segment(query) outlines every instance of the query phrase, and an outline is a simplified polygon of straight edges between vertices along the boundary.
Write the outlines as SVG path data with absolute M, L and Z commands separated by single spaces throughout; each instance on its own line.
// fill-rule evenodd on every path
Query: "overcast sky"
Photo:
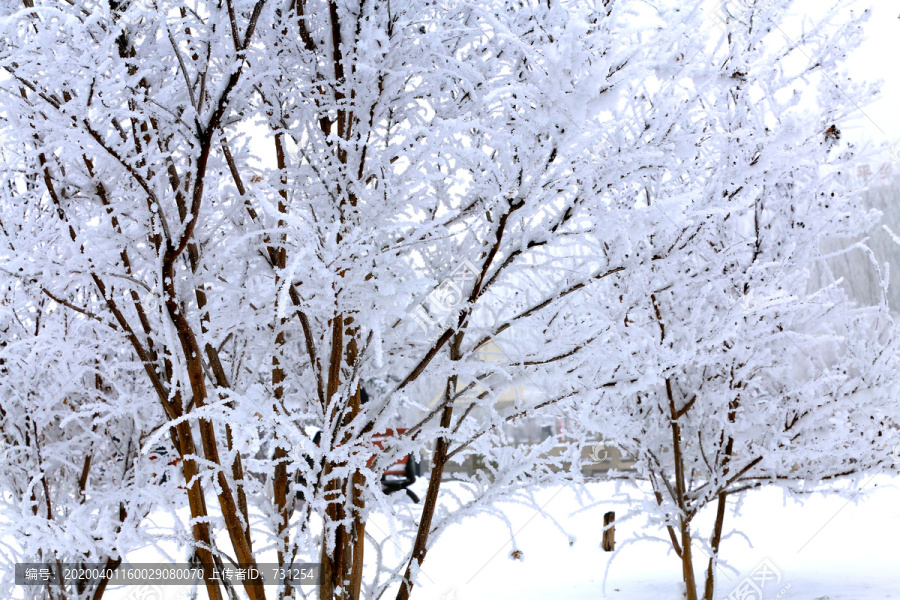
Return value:
M 868 0 L 867 4 L 873 7 L 873 16 L 867 24 L 867 38 L 863 45 L 851 55 L 847 65 L 852 73 L 859 73 L 860 77 L 870 80 L 883 79 L 882 97 L 870 106 L 862 108 L 864 113 L 845 129 L 850 139 L 868 140 L 874 144 L 887 143 L 891 145 L 900 143 L 900 0 Z M 827 2 L 830 0 L 812 0 L 818 2 Z

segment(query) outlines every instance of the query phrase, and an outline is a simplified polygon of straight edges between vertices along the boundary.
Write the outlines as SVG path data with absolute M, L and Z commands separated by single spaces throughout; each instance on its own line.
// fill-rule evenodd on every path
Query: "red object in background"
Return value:
M 152 461 L 160 459 L 164 461 L 168 458 L 168 453 L 164 446 L 160 446 L 148 455 L 148 459 Z M 163 471 L 156 482 L 158 485 L 166 482 L 168 478 L 167 472 Z M 177 457 L 167 462 L 167 466 L 177 466 L 182 461 L 181 457 Z M 179 490 L 188 490 L 185 486 L 181 485 L 177 486 Z
M 396 476 L 406 476 L 407 470 L 407 465 L 410 459 L 409 455 L 406 455 L 386 468 L 383 474 L 383 478 L 389 475 Z M 396 437 L 406 432 L 408 428 L 399 428 L 397 429 L 387 429 L 385 432 L 373 435 L 375 439 L 374 444 L 383 451 L 384 448 L 383 442 L 376 438 L 384 438 Z M 370 468 L 375 459 L 375 455 L 367 460 L 367 466 Z
M 408 487 L 415 482 L 417 477 L 421 475 L 420 466 L 414 454 L 407 454 L 395 461 L 384 470 L 381 475 L 381 483 L 383 491 L 388 494 L 403 490 L 415 502 L 419 502 L 419 497 Z M 385 447 L 384 441 L 390 438 L 397 437 L 406 432 L 408 428 L 398 428 L 396 429 L 387 429 L 383 432 L 373 435 L 373 443 L 378 449 L 383 451 Z M 374 454 L 367 459 L 366 465 L 371 468 L 378 454 Z M 313 437 L 313 442 L 319 446 L 321 439 L 321 429 Z
M 403 490 L 415 502 L 419 502 L 419 497 L 409 488 L 420 474 L 420 470 L 413 454 L 407 454 L 390 465 L 382 472 L 381 483 L 384 490 L 388 494 Z M 398 428 L 396 429 L 388 429 L 381 433 L 374 435 L 374 443 L 379 449 L 384 450 L 383 440 L 401 435 L 406 432 L 407 428 Z M 371 467 L 375 459 L 374 455 L 367 460 L 367 466 Z

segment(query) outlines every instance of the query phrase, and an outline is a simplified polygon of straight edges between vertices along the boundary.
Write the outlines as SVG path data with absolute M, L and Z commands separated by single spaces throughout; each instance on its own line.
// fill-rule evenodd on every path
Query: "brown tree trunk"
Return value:
M 345 479 L 333 477 L 334 470 L 342 465 L 326 462 L 322 470 L 321 480 L 325 482 L 324 496 L 327 503 L 324 517 L 321 559 L 322 564 L 319 591 L 319 600 L 332 600 L 335 596 L 335 590 L 340 587 L 343 591 L 344 553 L 347 545 L 345 528 L 343 524 L 344 512 L 343 498 L 346 490 Z M 344 352 L 344 315 L 339 313 L 332 320 L 332 339 L 326 395 L 325 415 L 332 413 L 330 406 L 334 401 L 340 384 L 340 369 Z M 329 550 L 328 536 L 334 534 L 333 548 Z
M 678 420 L 684 414 L 677 410 L 673 388 L 670 379 L 665 379 L 666 393 L 670 410 L 675 474 L 675 500 L 681 513 L 679 517 L 681 539 L 683 579 L 686 589 L 686 600 L 698 600 L 696 581 L 693 569 L 689 509 L 687 495 L 687 490 L 681 432 Z M 664 337 L 664 328 L 660 319 L 660 327 Z M 657 307 L 657 315 L 659 318 L 659 312 Z
M 335 499 L 326 509 L 326 522 L 339 523 L 334 530 L 335 541 L 333 550 L 329 556 L 324 540 L 322 548 L 322 573 L 320 587 L 320 598 L 338 598 L 348 600 L 358 600 L 361 590 L 364 560 L 365 525 L 362 512 L 365 507 L 362 493 L 367 481 L 365 475 L 358 470 L 347 477 L 332 481 L 326 488 L 326 497 Z M 360 412 L 360 389 L 359 385 L 349 399 L 349 408 L 340 423 L 347 426 Z M 347 366 L 355 365 L 358 350 L 356 340 L 352 335 L 356 330 L 350 329 L 351 336 L 346 345 Z M 351 442 L 348 434 L 341 437 L 341 443 Z M 345 465 L 327 465 L 327 473 L 332 472 L 333 468 Z M 349 326 L 353 321 L 351 316 L 342 322 Z M 344 521 L 352 515 L 353 520 L 349 527 Z
M 719 549 L 722 535 L 726 507 L 727 493 L 723 492 L 718 495 L 716 516 L 713 533 L 711 540 L 712 553 L 709 560 L 706 576 L 705 585 L 704 600 L 713 600 L 715 589 L 715 570 L 717 566 Z
M 324 532 L 327 536 L 329 527 L 333 528 L 334 542 L 332 549 L 329 553 L 327 541 L 323 539 L 322 548 L 322 565 L 320 583 L 320 600 L 331 600 L 335 598 L 344 598 L 346 593 L 344 582 L 347 568 L 346 563 L 346 550 L 348 546 L 348 538 L 346 528 L 342 521 L 345 515 L 345 510 L 341 500 L 346 492 L 345 480 L 334 478 L 326 486 L 325 492 L 326 498 L 335 499 L 326 507 Z M 330 464 L 327 469 L 329 477 L 332 470 Z M 340 597 L 335 595 L 339 587 L 341 591 Z
M 364 562 L 365 524 L 362 513 L 364 506 L 362 492 L 366 484 L 366 476 L 360 472 L 355 472 L 351 479 L 353 483 L 353 504 L 354 518 L 352 530 L 352 562 L 349 577 L 350 584 L 349 589 L 349 600 L 359 600 L 361 589 Z
M 195 336 L 176 299 L 174 268 L 175 256 L 171 247 L 167 251 L 163 262 L 164 272 L 167 277 L 165 288 L 167 296 L 165 302 L 166 309 L 174 325 L 185 358 L 193 401 L 197 407 L 205 406 L 206 396 L 205 376 L 201 361 L 201 352 Z M 232 491 L 224 471 L 219 467 L 216 476 L 218 486 L 217 495 L 231 543 L 239 563 L 245 565 L 255 565 L 256 561 L 250 549 Z M 218 445 L 212 423 L 207 419 L 201 418 L 198 422 L 205 459 L 220 467 L 221 463 L 218 452 Z M 244 587 L 251 600 L 265 600 L 264 588 L 258 580 L 244 580 Z M 183 444 L 187 441 L 192 441 L 192 434 L 188 423 L 182 422 L 178 426 L 179 436 L 188 435 L 190 440 L 181 439 Z M 188 460 L 184 460 L 186 480 L 190 480 L 187 471 Z M 195 480 L 194 485 L 201 494 L 199 480 Z M 193 467 L 196 476 L 196 465 L 191 461 Z M 184 452 L 190 454 L 195 451 L 192 447 L 190 452 Z M 203 501 L 203 511 L 207 510 Z M 201 554 L 201 562 L 205 561 Z
M 189 422 L 181 421 L 176 427 L 178 431 L 178 437 L 181 444 L 182 468 L 186 484 L 191 515 L 195 522 L 192 528 L 194 538 L 199 544 L 196 550 L 201 566 L 209 600 L 224 600 L 218 582 L 211 577 L 209 567 L 214 564 L 214 559 L 208 548 L 212 547 L 212 543 L 207 522 L 208 515 L 204 493 L 197 476 L 198 472 L 195 461 L 187 455 L 194 455 L 196 451 Z
M 409 600 L 413 585 L 411 578 L 412 561 L 416 561 L 417 565 L 421 566 L 427 551 L 427 543 L 435 510 L 443 472 L 449 448 L 449 439 L 443 436 L 438 438 L 432 460 L 432 470 L 430 475 L 429 486 L 424 501 L 423 509 L 413 549 L 412 555 L 408 564 L 396 598 L 398 600 Z M 456 375 L 450 377 L 445 392 L 445 406 L 442 412 L 440 424 L 442 428 L 450 427 L 453 411 L 453 404 L 450 400 L 454 397 L 456 385 Z
M 273 483 L 275 503 L 279 513 L 279 519 L 277 527 L 278 541 L 277 559 L 280 567 L 284 567 L 289 550 L 288 545 L 289 541 L 287 532 L 293 504 L 288 497 L 288 488 L 287 461 L 288 451 L 279 445 L 275 450 L 273 458 L 277 463 L 274 470 L 274 479 Z M 287 591 L 285 595 L 290 595 Z
M 353 519 L 347 541 L 346 554 L 351 558 L 345 562 L 347 571 L 344 576 L 344 580 L 348 582 L 344 597 L 350 600 L 359 600 L 361 589 L 364 562 L 365 524 L 363 520 L 363 512 L 365 505 L 363 492 L 366 484 L 366 475 L 357 469 L 348 479 L 348 502 Z M 345 424 L 349 425 L 359 414 L 361 410 L 361 385 L 358 385 L 350 399 L 350 407 Z M 352 336 L 347 346 L 347 363 L 351 366 L 355 366 L 358 356 L 358 347 L 356 341 L 357 327 L 351 329 Z M 348 324 L 352 322 L 352 318 L 348 318 Z
M 681 518 L 681 535 L 682 557 L 683 579 L 686 589 L 686 600 L 698 600 L 697 588 L 694 573 L 692 559 L 692 549 L 691 542 L 690 523 Z
M 91 600 L 101 600 L 107 588 L 109 579 L 104 576 L 100 578 L 99 582 L 97 584 L 91 597 Z M 116 559 L 107 558 L 104 570 L 104 573 L 115 571 L 120 565 L 122 561 L 121 557 Z M 120 512 L 124 512 L 124 509 L 120 507 Z M 79 593 L 83 593 L 82 589 Z

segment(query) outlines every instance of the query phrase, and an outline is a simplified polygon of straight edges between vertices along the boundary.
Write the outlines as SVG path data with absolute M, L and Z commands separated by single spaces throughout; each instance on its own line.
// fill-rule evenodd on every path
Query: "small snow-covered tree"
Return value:
M 632 196 L 656 222 L 634 238 L 634 269 L 625 264 L 629 279 L 613 283 L 614 295 L 598 288 L 592 310 L 604 312 L 627 309 L 621 343 L 632 348 L 632 369 L 641 375 L 632 385 L 597 389 L 596 426 L 637 460 L 634 478 L 653 486 L 645 506 L 668 531 L 670 543 L 682 562 L 686 598 L 713 600 L 727 505 L 744 491 L 768 483 L 799 492 L 843 476 L 860 475 L 887 463 L 897 437 L 890 391 L 897 373 L 895 334 L 885 298 L 873 307 L 853 305 L 833 278 L 820 287 L 810 284 L 811 270 L 824 262 L 817 240 L 831 236 L 850 237 L 872 226 L 876 216 L 861 209 L 856 191 L 841 186 L 835 175 L 853 151 L 841 142 L 840 126 L 850 116 L 869 93 L 840 70 L 840 61 L 860 36 L 860 20 L 843 18 L 845 3 L 838 3 L 825 18 L 793 41 L 779 27 L 792 2 L 782 0 L 761 3 L 730 2 L 720 40 L 674 76 L 660 81 L 661 90 L 638 117 L 649 126 L 647 135 L 670 140 L 669 150 L 657 156 L 657 164 L 633 180 Z M 671 130 L 656 129 L 662 115 L 686 103 L 690 113 Z M 699 590 L 694 571 L 696 544 L 710 557 L 704 584 Z M 716 513 L 712 531 L 700 537 L 694 526 L 695 517 L 707 507 Z

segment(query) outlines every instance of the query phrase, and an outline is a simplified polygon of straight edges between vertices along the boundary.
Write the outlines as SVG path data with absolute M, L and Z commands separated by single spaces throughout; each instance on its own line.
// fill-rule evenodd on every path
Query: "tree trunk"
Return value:
M 345 480 L 334 478 L 325 487 L 325 497 L 335 499 L 328 504 L 325 513 L 321 560 L 322 564 L 319 591 L 319 600 L 331 600 L 345 597 L 344 581 L 347 568 L 345 552 L 347 545 L 347 532 L 343 521 L 345 514 L 345 508 L 341 501 L 346 491 Z M 327 540 L 330 527 L 334 533 L 334 542 L 333 547 L 329 552 Z M 332 465 L 328 465 L 326 476 L 331 477 Z M 335 596 L 339 588 L 341 593 Z M 338 468 L 342 465 L 333 465 Z
M 346 569 L 347 530 L 343 522 L 345 514 L 345 495 L 347 490 L 346 479 L 333 476 L 334 471 L 341 468 L 342 464 L 326 462 L 322 469 L 321 480 L 325 482 L 324 497 L 327 502 L 324 517 L 321 553 L 321 571 L 319 593 L 319 600 L 333 600 L 336 592 L 339 588 L 343 599 L 345 591 L 343 582 Z M 332 336 L 325 409 L 325 415 L 332 413 L 331 403 L 335 401 L 340 383 L 341 365 L 345 350 L 344 337 L 344 314 L 339 313 L 331 320 Z M 334 537 L 331 549 L 329 549 L 329 536 L 332 532 Z M 340 440 L 332 440 L 332 443 L 340 443 Z M 343 411 L 333 411 L 339 414 Z
M 718 495 L 716 518 L 711 543 L 712 553 L 710 557 L 706 575 L 704 600 L 713 600 L 716 580 L 715 577 L 715 570 L 717 567 L 719 549 L 722 535 L 726 505 L 727 493 L 723 492 Z
M 209 600 L 223 600 L 219 582 L 213 579 L 209 570 L 210 566 L 214 564 L 213 556 L 207 548 L 212 547 L 211 537 L 208 528 L 205 496 L 199 480 L 197 467 L 195 461 L 188 456 L 196 454 L 189 422 L 183 421 L 176 426 L 181 445 L 182 467 L 186 485 L 191 515 L 195 522 L 193 526 L 193 537 L 199 544 L 196 551 L 200 562 Z
M 679 517 L 681 540 L 683 579 L 686 589 L 686 600 L 698 600 L 697 587 L 693 569 L 689 509 L 681 432 L 679 421 L 690 405 L 686 405 L 681 412 L 676 407 L 675 395 L 670 378 L 666 377 L 665 384 L 671 419 L 672 442 L 675 477 L 675 501 L 681 513 Z M 665 336 L 665 330 L 655 296 L 651 296 L 654 305 L 661 332 L 661 341 Z
M 353 483 L 352 488 L 354 518 L 352 532 L 352 561 L 350 573 L 349 600 L 359 600 L 360 597 L 364 562 L 365 524 L 362 513 L 364 506 L 362 492 L 366 484 L 366 478 L 364 474 L 358 471 L 350 478 Z
M 686 589 L 686 600 L 698 600 L 697 587 L 693 568 L 690 523 L 681 518 L 681 535 L 682 557 L 683 579 Z
M 407 566 L 396 600 L 408 600 L 413 586 L 411 578 L 412 562 L 415 561 L 420 567 L 424 560 L 427 550 L 427 543 L 436 505 L 444 468 L 449 448 L 449 440 L 445 437 L 438 437 L 432 461 L 432 470 L 430 476 L 429 485 L 424 502 L 423 509 L 411 558 Z M 448 381 L 445 393 L 445 406 L 442 412 L 440 426 L 445 429 L 450 426 L 454 404 L 450 400 L 455 395 L 456 381 L 456 376 L 452 375 Z

